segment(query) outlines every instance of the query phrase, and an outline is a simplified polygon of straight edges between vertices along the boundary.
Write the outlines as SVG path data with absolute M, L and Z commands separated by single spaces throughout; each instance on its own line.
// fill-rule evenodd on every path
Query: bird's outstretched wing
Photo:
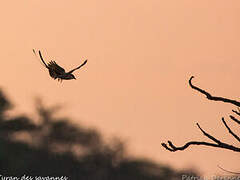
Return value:
M 39 49 L 39 54 L 40 58 L 46 67 L 49 68 L 47 64 L 45 62 L 43 58 L 40 50 Z
M 40 51 L 39 49 L 39 55 L 41 60 L 45 66 L 45 67 L 49 69 L 48 65 L 46 64 L 44 60 Z M 36 53 L 34 49 L 33 50 L 33 51 L 36 56 Z
M 76 70 L 79 69 L 87 63 L 87 60 L 85 60 L 81 65 L 76 68 L 73 69 L 68 72 L 69 73 L 71 74 L 72 73 Z
M 44 66 L 48 69 L 49 69 L 47 65 L 43 59 L 40 51 L 39 50 L 39 54 L 41 61 L 42 61 Z M 37 58 L 37 55 L 34 49 L 33 48 L 33 52 Z
M 60 66 L 54 61 L 50 61 L 48 64 L 49 69 L 50 69 L 55 72 L 59 75 L 61 75 L 65 74 L 65 69 Z

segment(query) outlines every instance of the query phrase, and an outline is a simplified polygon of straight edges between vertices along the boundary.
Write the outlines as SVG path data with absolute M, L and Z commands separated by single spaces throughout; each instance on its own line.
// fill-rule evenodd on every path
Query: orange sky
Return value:
M 239 153 L 211 148 L 205 148 L 193 147 L 183 152 L 170 153 L 162 148 L 160 142 L 170 139 L 178 146 L 189 140 L 206 140 L 194 123 L 199 122 L 202 128 L 225 141 L 233 143 L 233 139 L 221 123 L 221 117 L 229 115 L 233 106 L 209 101 L 188 86 L 188 80 L 191 75 L 195 75 L 194 83 L 214 94 L 239 100 L 239 72 L 240 58 L 239 47 L 240 37 L 239 33 L 240 23 L 240 2 L 235 0 L 228 1 L 208 0 L 197 1 L 183 0 L 162 1 L 158 0 L 133 0 L 129 1 L 91 0 L 87 1 L 71 0 L 67 1 L 59 0 L 31 0 L 16 1 L 10 0 L 1 2 L 0 13 L 1 20 L 0 49 L 1 69 L 0 74 L 1 86 L 16 105 L 18 112 L 33 113 L 34 98 L 40 96 L 47 105 L 61 104 L 65 105 L 64 114 L 73 118 L 81 124 L 97 128 L 108 137 L 114 135 L 119 136 L 125 141 L 131 154 L 148 157 L 165 164 L 169 164 L 177 168 L 181 168 L 193 166 L 205 175 L 224 174 L 217 166 L 218 164 L 233 171 L 240 171 L 237 167 L 240 160 Z M 44 57 L 49 60 L 53 59 L 68 70 L 82 63 L 85 58 L 89 60 L 85 67 L 74 73 L 78 80 L 59 83 L 51 79 L 46 71 L 36 59 L 32 52 L 32 48 L 41 49 Z

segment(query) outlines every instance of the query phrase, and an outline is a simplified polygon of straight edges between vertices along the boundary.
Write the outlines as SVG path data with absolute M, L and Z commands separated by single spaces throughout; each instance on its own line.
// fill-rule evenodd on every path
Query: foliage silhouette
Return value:
M 126 155 L 124 145 L 117 137 L 111 143 L 106 143 L 99 132 L 94 129 L 85 128 L 81 126 L 73 124 L 66 118 L 55 118 L 56 111 L 60 108 L 58 106 L 52 107 L 45 107 L 39 99 L 37 102 L 37 112 L 40 118 L 39 123 L 34 123 L 33 119 L 23 116 L 11 118 L 5 118 L 4 113 L 11 108 L 11 104 L 0 90 L 0 175 L 5 176 L 15 176 L 20 177 L 24 175 L 31 176 L 46 176 L 57 177 L 66 176 L 72 180 L 159 180 L 173 180 L 181 179 L 182 174 L 196 175 L 196 173 L 189 171 L 177 171 L 169 167 L 160 165 L 156 163 L 140 158 L 133 158 Z M 24 138 L 18 138 L 22 136 Z

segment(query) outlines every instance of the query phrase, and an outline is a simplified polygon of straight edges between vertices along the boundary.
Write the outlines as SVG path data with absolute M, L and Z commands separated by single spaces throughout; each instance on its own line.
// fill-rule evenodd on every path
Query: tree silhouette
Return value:
M 166 143 L 162 143 L 162 146 L 166 149 L 172 152 L 185 150 L 186 149 L 190 146 L 193 145 L 200 145 L 213 147 L 226 149 L 231 150 L 236 152 L 240 152 L 240 147 L 235 146 L 228 143 L 223 142 L 211 135 L 202 129 L 198 123 L 197 122 L 197 126 L 203 134 L 211 140 L 213 141 L 213 143 L 209 142 L 199 141 L 191 141 L 182 146 L 176 146 L 170 141 L 168 141 L 168 146 Z M 192 76 L 189 81 L 189 84 L 191 88 L 205 95 L 207 99 L 214 101 L 218 101 L 232 104 L 238 107 L 239 109 L 240 105 L 240 102 L 226 98 L 222 97 L 212 96 L 211 94 L 204 90 L 192 84 L 192 78 L 193 80 L 194 76 Z M 235 133 L 232 130 L 227 124 L 224 118 L 222 116 L 222 122 L 230 134 L 239 142 L 240 142 L 240 137 Z M 240 125 L 240 121 L 234 116 L 230 115 L 230 119 L 239 125 Z M 231 111 L 234 113 L 236 114 L 234 115 L 240 116 L 240 112 L 238 108 L 238 111 L 234 110 Z
M 36 123 L 31 118 L 24 116 L 19 116 L 11 118 L 6 118 L 4 113 L 12 107 L 11 104 L 0 90 L 0 173 L 1 177 L 8 176 L 15 176 L 20 178 L 23 176 L 30 176 L 34 178 L 39 176 L 44 177 L 61 177 L 66 176 L 70 180 L 160 180 L 173 180 L 182 179 L 182 175 L 189 176 L 197 176 L 195 172 L 189 170 L 183 171 L 177 171 L 167 166 L 164 166 L 142 158 L 134 158 L 126 155 L 124 143 L 118 138 L 114 138 L 112 142 L 106 143 L 101 135 L 97 130 L 88 128 L 71 123 L 69 119 L 55 116 L 59 106 L 48 107 L 44 106 L 40 100 L 37 101 L 37 112 L 40 120 Z M 18 137 L 23 136 L 22 139 Z

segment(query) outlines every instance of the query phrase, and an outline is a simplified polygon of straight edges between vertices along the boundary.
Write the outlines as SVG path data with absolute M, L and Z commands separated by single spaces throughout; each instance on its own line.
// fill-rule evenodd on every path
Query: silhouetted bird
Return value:
M 65 72 L 65 69 L 64 69 L 60 66 L 54 61 L 50 61 L 50 62 L 46 64 L 45 61 L 44 61 L 41 53 L 39 49 L 39 55 L 41 60 L 45 66 L 49 71 L 50 76 L 54 79 L 58 79 L 58 81 L 67 80 L 76 79 L 74 75 L 72 73 L 76 70 L 80 68 L 86 64 L 87 62 L 87 60 L 86 60 L 79 66 L 78 67 L 73 69 L 68 72 Z M 33 51 L 36 56 L 36 53 L 34 49 L 33 50 Z

